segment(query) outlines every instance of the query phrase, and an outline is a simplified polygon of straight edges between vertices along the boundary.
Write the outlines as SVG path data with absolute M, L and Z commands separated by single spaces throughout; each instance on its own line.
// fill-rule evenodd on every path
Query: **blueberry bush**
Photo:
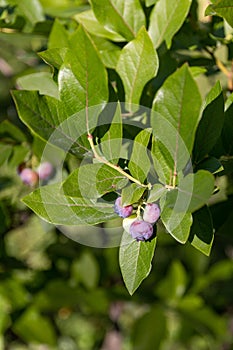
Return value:
M 13 350 L 36 349 L 110 349 L 137 350 L 162 349 L 232 349 L 232 291 L 233 149 L 233 0 L 118 0 L 59 0 L 0 0 L 0 89 L 1 93 L 0 130 L 0 200 L 1 236 L 0 275 L 0 348 Z

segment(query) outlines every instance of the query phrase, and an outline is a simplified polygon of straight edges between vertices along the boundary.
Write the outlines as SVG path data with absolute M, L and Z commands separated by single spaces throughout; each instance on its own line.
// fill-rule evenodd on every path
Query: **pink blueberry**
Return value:
M 37 185 L 39 178 L 37 172 L 33 170 L 30 168 L 24 168 L 20 173 L 19 175 L 24 184 L 26 184 L 33 187 L 33 186 Z
M 160 209 L 158 205 L 159 204 L 153 203 L 148 203 L 145 207 L 143 215 L 143 220 L 149 223 L 153 224 L 159 219 L 160 215 Z
M 116 215 L 117 213 L 120 217 L 125 218 L 131 215 L 133 211 L 133 206 L 131 205 L 126 206 L 122 206 L 122 197 L 118 197 L 115 202 L 114 208 Z
M 138 241 L 145 241 L 149 239 L 150 239 L 153 234 L 153 225 L 143 220 L 136 219 L 131 225 L 129 230 L 132 237 Z
M 54 169 L 53 165 L 49 162 L 44 162 L 40 164 L 37 170 L 39 177 L 42 180 L 47 180 L 53 175 Z

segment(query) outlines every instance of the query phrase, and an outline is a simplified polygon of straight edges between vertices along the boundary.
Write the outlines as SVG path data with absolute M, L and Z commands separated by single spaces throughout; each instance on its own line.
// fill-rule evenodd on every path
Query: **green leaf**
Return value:
M 13 152 L 11 154 L 8 160 L 8 165 L 15 168 L 16 167 L 26 159 L 30 154 L 30 149 L 27 145 L 23 144 L 19 145 L 15 145 L 12 149 Z
M 213 175 L 209 172 L 205 170 L 199 170 L 197 173 L 188 175 L 181 180 L 179 185 L 178 187 L 180 192 L 186 193 L 182 196 L 185 202 L 185 200 L 186 194 L 187 196 L 187 201 L 190 197 L 190 201 L 188 209 L 191 213 L 198 209 L 209 200 L 209 199 L 213 193 L 214 189 L 215 179 Z M 192 185 L 193 187 L 191 195 L 191 197 L 189 193 L 188 192 Z
M 140 200 L 142 196 L 146 189 L 140 186 L 135 183 L 133 183 L 128 186 L 122 189 L 121 195 L 122 197 L 122 205 L 125 206 L 130 205 L 136 203 Z
M 101 141 L 101 149 L 103 154 L 106 159 L 112 163 L 117 164 L 121 156 L 122 138 L 123 133 L 122 132 L 122 121 L 120 104 L 117 104 L 117 106 L 115 114 L 111 122 L 110 128 L 109 129 L 102 138 Z
M 161 281 L 158 285 L 156 289 L 156 293 L 161 299 L 166 301 L 169 304 L 176 302 L 180 299 L 182 299 L 187 287 L 187 274 L 183 266 L 180 262 L 175 260 L 169 268 L 169 270 L 167 274 Z
M 121 189 L 127 185 L 129 181 L 128 180 L 125 176 L 121 175 L 118 171 L 106 165 L 102 165 L 102 166 L 99 170 L 96 176 L 96 185 L 98 192 L 102 195 L 103 195 L 109 192 L 115 191 Z
M 132 104 L 138 105 L 140 101 L 141 94 L 146 83 L 155 76 L 158 70 L 158 63 L 159 65 L 157 54 L 153 47 L 151 40 L 144 26 L 138 33 L 137 37 L 132 41 L 125 46 L 122 50 L 116 69 L 121 78 L 123 82 L 124 87 L 126 96 L 125 95 L 125 100 L 129 105 L 129 109 L 132 110 L 133 108 Z
M 186 296 L 185 294 L 181 300 L 180 299 L 176 306 L 179 311 L 186 312 L 194 312 L 202 307 L 204 303 L 203 299 L 200 296 L 191 294 L 187 294 Z
M 88 129 L 96 128 L 99 113 L 108 99 L 108 90 L 107 73 L 90 38 L 81 27 L 73 34 L 70 42 L 74 49 L 74 53 L 68 51 L 63 65 L 62 65 L 58 75 L 58 81 L 60 101 L 48 96 L 40 96 L 36 93 L 31 91 L 14 91 L 13 95 L 19 115 L 23 122 L 35 133 L 43 139 L 50 142 L 67 151 L 71 148 L 73 152 L 79 155 L 84 153 L 90 148 L 86 136 Z M 72 114 L 73 118 L 69 118 Z
M 52 324 L 49 319 L 44 316 L 40 315 L 39 311 L 36 308 L 32 307 L 26 310 L 16 321 L 13 326 L 13 331 L 21 338 L 28 343 L 32 342 L 36 342 L 40 343 L 47 344 L 54 346 L 56 345 L 56 334 Z
M 71 150 L 78 155 L 87 152 L 89 148 L 88 142 L 84 143 L 82 140 L 76 140 L 86 133 L 86 122 L 85 124 L 86 115 L 85 111 L 70 118 L 62 102 L 51 97 L 47 96 L 40 96 L 37 92 L 31 91 L 13 91 L 12 93 L 17 109 L 20 118 L 28 127 L 31 131 L 39 136 L 44 140 L 49 142 L 63 149 L 67 152 Z
M 75 15 L 74 18 L 90 33 L 97 36 L 109 39 L 116 42 L 120 42 L 125 41 L 125 38 L 119 33 L 109 29 L 100 23 L 99 23 L 94 14 L 92 10 L 88 10 Z
M 79 259 L 74 261 L 72 264 L 71 270 L 72 278 L 76 281 L 81 281 L 84 285 L 86 288 L 90 290 L 98 287 L 99 273 L 99 266 L 93 254 L 88 252 L 83 252 Z M 86 273 L 88 270 L 88 274 Z
M 85 164 L 85 163 L 80 165 L 80 166 L 70 173 L 68 177 L 63 181 L 61 189 L 61 194 L 64 194 L 65 196 L 82 198 L 81 197 L 92 199 L 96 199 L 101 197 L 100 193 L 97 190 L 96 185 L 96 181 L 93 181 L 93 179 L 96 179 L 97 173 L 102 166 L 100 163 L 92 164 Z
M 136 137 L 135 138 L 133 144 L 133 148 L 128 167 L 131 173 L 131 175 L 143 183 L 147 176 L 151 166 L 150 161 L 148 155 L 147 147 L 150 139 L 151 133 L 151 129 L 145 129 L 141 131 L 140 131 Z
M 0 123 L 0 140 L 1 138 L 0 147 L 0 166 L 7 162 L 7 166 L 17 167 L 20 163 L 24 161 L 29 151 L 29 148 L 26 142 L 27 138 L 25 134 L 17 127 L 13 124 L 8 121 L 9 120 L 5 120 Z
M 7 162 L 12 153 L 13 149 L 14 148 L 10 145 L 7 145 L 0 143 L 0 166 L 1 166 L 6 162 Z
M 62 307 L 68 307 L 72 308 L 76 305 L 77 301 L 77 296 L 81 297 L 80 296 L 80 288 L 72 284 L 66 283 L 61 279 L 50 279 L 39 292 L 35 297 L 34 304 L 36 307 L 44 312 L 52 311 L 55 312 Z M 68 250 L 64 248 L 65 252 L 68 252 Z
M 5 120 L 0 123 L 0 134 L 1 140 L 2 142 L 4 138 L 9 138 L 15 140 L 15 141 L 20 143 L 26 141 L 27 141 L 26 135 L 16 126 L 9 121 L 7 120 Z
M 233 155 L 233 104 L 231 104 L 225 112 L 225 118 L 221 136 L 225 151 L 227 155 Z
M 97 178 L 96 177 L 99 170 L 103 165 L 99 163 L 94 164 L 83 164 L 72 172 L 70 174 L 65 180 L 62 185 L 62 191 L 64 191 L 64 195 L 72 197 L 79 197 L 91 198 L 95 199 L 100 197 L 100 193 L 97 190 L 96 185 L 96 181 L 92 181 Z
M 193 146 L 196 128 L 198 123 L 201 104 L 201 97 L 197 86 L 187 65 L 184 65 L 171 75 L 167 79 L 157 93 L 153 103 L 153 110 L 151 114 L 151 123 L 155 137 L 161 142 L 163 146 L 171 156 L 174 164 L 174 168 L 173 171 L 177 173 L 182 170 L 190 160 L 190 156 Z
M 202 67 L 196 66 L 192 66 L 191 68 L 190 66 L 190 70 L 191 72 L 193 77 L 195 78 L 201 75 L 206 73 L 207 71 L 207 69 Z
M 148 203 L 152 203 L 158 201 L 163 194 L 165 194 L 165 193 L 167 190 L 163 185 L 159 184 L 154 184 L 152 187 L 152 188 L 149 193 L 149 196 L 147 200 Z
M 214 237 L 214 235 L 212 217 L 210 212 L 207 206 L 205 205 L 197 211 L 193 213 L 193 225 L 192 223 L 189 239 L 191 245 L 209 257 L 212 246 Z
M 191 213 L 174 213 L 173 209 L 167 208 L 162 212 L 161 217 L 162 221 L 165 226 L 165 227 L 170 234 L 179 242 L 183 244 L 186 243 L 190 233 L 190 228 L 192 224 L 192 217 Z
M 86 31 L 80 26 L 70 39 L 70 44 L 73 49 L 72 52 L 68 52 L 64 63 L 59 72 L 58 79 L 60 96 L 62 101 L 66 108 L 71 114 L 76 113 L 82 109 L 100 104 L 105 104 L 108 99 L 108 88 L 107 73 L 103 65 L 96 48 Z
M 213 193 L 214 189 L 214 181 L 215 183 L 214 176 L 209 172 L 204 170 L 200 170 L 194 174 L 189 174 L 180 180 L 178 187 L 174 190 L 168 191 L 167 196 L 167 204 L 171 207 L 177 212 L 187 212 L 185 211 L 193 212 L 198 209 L 202 207 L 208 200 Z
M 99 163 L 92 164 L 83 164 L 78 168 L 73 171 L 63 183 L 62 188 L 66 196 L 77 197 L 82 197 L 90 199 L 95 199 L 99 198 L 106 193 L 118 190 L 127 185 L 128 180 L 125 176 L 121 175 L 118 171 L 113 169 L 106 165 Z
M 54 80 L 53 79 L 51 73 L 45 72 L 41 72 L 39 73 L 35 73 L 26 75 L 21 77 L 17 79 L 17 82 L 20 87 L 25 90 L 33 90 L 38 91 L 42 95 L 46 95 L 51 96 L 57 99 L 59 98 L 58 87 Z
M 222 17 L 228 22 L 231 27 L 233 27 L 233 5 L 231 0 L 217 0 L 219 1 L 214 1 L 214 3 L 208 6 L 205 12 L 205 15 L 217 15 Z
M 24 28 L 24 31 L 29 32 L 31 31 L 37 22 L 41 22 L 45 20 L 44 14 L 43 13 L 43 9 L 39 1 L 40 0 L 31 0 L 29 3 L 28 0 L 8 0 L 9 5 L 16 6 L 15 9 L 16 14 L 25 18 L 26 20 L 26 24 Z
M 68 22 L 69 22 L 70 18 L 74 18 L 72 17 L 79 12 L 84 10 L 89 7 L 85 1 L 81 0 L 68 1 L 66 0 L 57 1 L 53 0 L 40 0 L 45 12 L 48 16 L 50 19 L 50 17 L 55 18 L 60 18 L 64 19 Z
M 30 296 L 29 296 L 28 292 L 21 282 L 15 277 L 11 276 L 10 278 L 7 278 L 1 281 L 0 290 L 0 295 L 6 298 L 9 302 L 12 310 L 21 310 L 26 307 L 29 301 Z
M 193 154 L 194 161 L 198 163 L 200 161 L 210 152 L 220 137 L 224 121 L 224 100 L 222 91 L 219 82 L 218 81 L 214 87 L 211 90 L 207 96 L 204 110 L 196 132 Z
M 69 46 L 69 34 L 62 23 L 57 19 L 55 19 L 52 29 L 49 36 L 48 47 L 50 49 L 61 48 L 59 49 L 68 48 Z
M 149 311 L 141 317 L 135 321 L 132 334 L 133 350 L 142 350 L 161 349 L 161 343 L 166 339 L 167 335 L 167 321 L 168 319 L 165 311 L 160 302 L 152 306 Z
M 192 217 L 191 213 L 187 212 L 186 213 L 174 211 L 170 206 L 170 200 L 166 201 L 166 197 L 161 200 L 160 202 L 160 206 L 162 210 L 161 215 L 161 219 L 167 231 L 179 242 L 183 244 L 186 242 L 189 236 L 190 232 L 190 228 L 192 224 Z
M 120 0 L 116 2 L 112 0 L 90 0 L 95 15 L 99 22 L 107 28 L 108 30 L 116 32 L 123 36 L 127 41 L 132 40 L 136 35 L 138 31 L 145 23 L 145 16 L 143 11 L 139 0 L 128 0 L 127 3 L 123 0 Z
M 50 185 L 39 188 L 25 197 L 21 200 L 39 216 L 46 221 L 59 225 L 79 225 L 88 224 L 92 225 L 109 220 L 118 216 L 114 213 L 113 204 L 105 201 L 98 201 L 94 199 L 84 198 L 82 197 L 78 198 L 65 196 L 60 193 L 60 184 L 53 184 L 55 185 Z
M 213 174 L 215 174 L 224 170 L 224 168 L 222 164 L 217 158 L 213 157 L 206 157 L 208 158 L 204 158 L 203 161 L 199 162 L 197 166 L 196 165 L 195 170 L 202 170 L 200 169 L 206 170 L 212 173 Z
M 99 37 L 95 35 L 91 35 L 91 37 L 94 43 L 97 48 L 100 55 L 100 57 L 105 67 L 115 69 L 120 56 L 121 50 L 121 48 L 110 41 L 104 38 Z
M 222 92 L 222 88 L 221 85 L 219 81 L 216 82 L 216 83 L 208 93 L 205 99 L 204 104 L 203 110 L 216 99 L 220 96 Z
M 233 103 L 233 93 L 231 93 L 227 98 L 225 102 L 225 112 Z
M 175 213 L 172 209 L 168 208 L 167 208 L 162 212 L 161 217 L 162 221 L 165 227 L 170 234 L 179 242 L 183 244 L 186 243 L 189 236 L 190 230 L 190 228 L 192 224 L 192 215 L 189 213 Z
M 12 217 L 8 209 L 7 204 L 2 201 L 0 201 L 0 219 L 1 223 L 0 232 L 0 236 L 6 232 L 8 232 L 7 231 L 11 225 Z M 1 188 L 2 186 L 2 180 L 1 178 L 0 187 Z
M 145 5 L 148 7 L 153 5 L 159 0 L 145 0 Z
M 156 3 L 151 13 L 149 25 L 149 33 L 155 48 L 157 48 L 165 40 L 168 48 L 170 48 L 173 36 L 179 30 L 183 23 L 189 11 L 192 1 L 190 0 L 160 0 L 156 2 Z
M 134 293 L 144 279 L 149 275 L 151 268 L 151 262 L 153 257 L 156 244 L 156 238 L 149 242 L 138 242 L 131 237 L 130 234 L 124 231 L 119 252 L 119 261 L 122 274 L 125 284 L 131 296 Z
M 203 329 L 204 327 L 206 331 L 206 334 L 213 334 L 217 337 L 224 339 L 224 337 L 226 329 L 226 319 L 222 317 L 219 317 L 219 314 L 218 314 L 212 309 L 207 306 L 205 306 L 193 312 L 189 312 L 187 316 L 185 317 L 184 322 L 191 322 L 191 324 L 196 325 L 197 325 Z
M 3 335 L 11 323 L 11 321 L 9 313 L 9 309 L 11 309 L 11 306 L 9 301 L 2 295 L 0 295 L 0 307 L 2 311 L 0 315 L 0 345 L 3 349 L 4 348 L 3 337 Z
M 59 70 L 65 59 L 66 53 L 67 55 L 68 48 L 64 47 L 62 48 L 57 48 L 46 50 L 42 52 L 38 53 L 38 54 L 45 62 L 46 63 Z
M 172 171 L 171 169 L 174 167 L 174 163 L 171 155 L 164 145 L 157 139 L 156 140 L 154 136 L 152 138 L 152 144 L 151 155 L 156 173 L 160 182 L 164 184 L 170 184 L 171 181 Z

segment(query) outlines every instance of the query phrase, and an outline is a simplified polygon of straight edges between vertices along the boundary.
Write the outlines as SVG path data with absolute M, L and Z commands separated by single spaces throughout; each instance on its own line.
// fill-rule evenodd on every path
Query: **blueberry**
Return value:
M 39 177 L 42 180 L 47 180 L 52 176 L 54 172 L 54 169 L 53 165 L 49 162 L 44 162 L 40 164 L 37 170 Z
M 115 213 L 119 215 L 120 217 L 125 218 L 131 215 L 133 211 L 133 209 L 132 205 L 124 206 L 122 206 L 122 198 L 120 197 L 118 197 L 115 202 L 114 209 Z
M 153 225 L 143 220 L 137 219 L 131 224 L 131 225 L 129 229 L 131 236 L 138 241 L 145 241 L 151 238 L 153 234 Z
M 26 184 L 33 187 L 33 186 L 37 185 L 39 178 L 37 172 L 33 170 L 30 168 L 24 168 L 20 173 L 19 175 L 24 184 Z
M 160 209 L 158 205 L 159 204 L 153 203 L 150 203 L 146 204 L 143 215 L 143 220 L 149 223 L 153 224 L 159 219 L 160 215 Z

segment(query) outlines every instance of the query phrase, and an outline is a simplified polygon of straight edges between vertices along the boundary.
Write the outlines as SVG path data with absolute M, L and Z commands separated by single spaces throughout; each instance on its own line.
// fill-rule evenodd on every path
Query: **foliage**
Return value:
M 0 189 L 1 247 L 0 264 L 2 277 L 0 287 L 0 347 L 12 349 L 39 349 L 39 344 L 46 344 L 46 349 L 106 349 L 107 337 L 116 336 L 123 349 L 210 349 L 230 348 L 232 344 L 229 326 L 232 315 L 231 279 L 233 274 L 231 225 L 232 221 L 233 83 L 231 71 L 233 37 L 231 0 L 218 0 L 204 6 L 206 17 L 199 10 L 204 2 L 200 0 L 158 1 L 67 0 L 31 1 L 29 6 L 26 0 L 1 0 L 0 5 L 0 43 L 4 49 L 0 59 L 1 120 L 0 127 Z M 123 206 L 133 205 L 134 215 L 142 221 L 146 203 L 158 203 L 162 215 L 154 227 L 153 237 L 147 241 L 134 241 L 114 210 L 115 199 L 121 195 Z M 55 170 L 49 179 L 40 179 L 40 184 L 31 188 L 22 183 L 19 176 L 23 168 L 39 169 L 42 162 L 51 162 Z M 16 113 L 10 98 L 10 88 L 16 109 Z M 85 246 L 108 249 L 90 249 Z M 84 244 L 78 246 L 73 240 Z M 125 292 L 124 283 L 130 295 Z M 120 270 L 117 262 L 118 253 Z

